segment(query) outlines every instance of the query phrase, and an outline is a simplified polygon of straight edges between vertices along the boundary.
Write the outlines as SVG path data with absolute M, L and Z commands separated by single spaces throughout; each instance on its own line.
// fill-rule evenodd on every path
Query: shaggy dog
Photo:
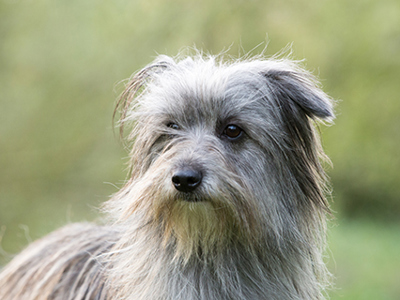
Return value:
M 71 299 L 181 300 L 298 299 L 323 299 L 329 276 L 323 260 L 326 220 L 329 210 L 326 198 L 326 177 L 320 161 L 325 159 L 315 128 L 315 122 L 323 120 L 330 122 L 333 118 L 332 100 L 321 90 L 315 78 L 296 63 L 288 59 L 258 57 L 225 62 L 223 58 L 198 54 L 191 57 L 172 58 L 162 55 L 134 76 L 128 83 L 117 106 L 121 111 L 121 131 L 129 125 L 130 177 L 126 184 L 104 207 L 108 220 L 105 225 L 85 224 L 69 225 L 33 243 L 4 268 L 0 276 L 0 296 L 1 300 Z

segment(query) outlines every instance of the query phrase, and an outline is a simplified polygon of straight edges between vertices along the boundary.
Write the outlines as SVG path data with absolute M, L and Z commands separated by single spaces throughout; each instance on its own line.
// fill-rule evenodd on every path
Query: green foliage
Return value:
M 400 88 L 400 2 L 396 0 L 334 0 L 290 0 L 286 1 L 238 0 L 180 0 L 170 1 L 152 0 L 116 1 L 74 0 L 1 0 L 0 6 L 0 219 L 2 246 L 7 252 L 15 252 L 27 243 L 27 235 L 36 238 L 67 222 L 95 218 L 94 206 L 105 200 L 121 186 L 125 178 L 124 165 L 126 153 L 113 135 L 111 119 L 116 97 L 123 85 L 117 83 L 148 63 L 159 53 L 175 55 L 186 46 L 194 46 L 215 53 L 225 50 L 229 55 L 238 56 L 251 50 L 260 53 L 268 40 L 267 56 L 274 54 L 293 42 L 293 52 L 296 59 L 306 58 L 307 67 L 323 79 L 324 90 L 338 100 L 336 125 L 328 128 L 322 127 L 325 148 L 335 167 L 328 171 L 332 178 L 334 193 L 334 209 L 348 217 L 360 216 L 384 220 L 397 220 L 400 213 Z M 345 262 L 346 272 L 360 277 L 359 282 L 372 280 L 355 271 L 362 263 L 356 253 L 375 256 L 368 252 L 373 245 L 360 237 L 359 245 L 354 245 L 354 263 Z M 359 226 L 349 228 L 349 241 L 338 236 L 333 241 L 339 253 L 360 234 L 371 228 Z M 389 243 L 391 238 L 399 239 L 390 229 L 386 240 L 377 242 Z M 19 227 L 22 223 L 30 230 L 29 234 Z M 350 293 L 353 299 L 368 299 Z M 375 299 L 395 299 L 380 297 L 371 292 Z M 387 252 L 388 261 L 395 256 Z

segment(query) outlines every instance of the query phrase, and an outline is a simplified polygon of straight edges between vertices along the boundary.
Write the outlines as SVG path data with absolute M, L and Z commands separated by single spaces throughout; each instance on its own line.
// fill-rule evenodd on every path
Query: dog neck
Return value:
M 217 251 L 205 253 L 200 249 L 192 254 L 191 258 L 176 256 L 176 240 L 172 239 L 167 245 L 157 228 L 150 226 L 142 226 L 138 228 L 131 228 L 131 233 L 126 231 L 112 253 L 109 285 L 111 293 L 115 299 L 123 298 L 128 300 L 148 299 L 172 299 L 176 300 L 207 299 L 315 299 L 321 298 L 310 255 L 298 249 L 285 249 L 285 252 L 291 251 L 290 256 L 284 256 L 278 248 L 265 250 L 272 247 L 267 241 L 261 242 L 258 250 L 251 249 L 247 246 L 240 243 L 232 243 L 224 248 Z M 125 296 L 130 295 L 131 299 Z

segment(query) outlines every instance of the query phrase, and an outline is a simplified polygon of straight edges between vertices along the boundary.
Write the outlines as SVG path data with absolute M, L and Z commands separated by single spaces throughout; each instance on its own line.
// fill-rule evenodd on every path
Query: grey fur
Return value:
M 323 299 L 330 279 L 323 260 L 326 220 L 329 209 L 326 199 L 326 177 L 320 161 L 326 160 L 314 127 L 316 120 L 331 121 L 334 117 L 331 99 L 321 91 L 315 78 L 296 63 L 286 59 L 265 59 L 261 57 L 224 63 L 221 57 L 199 55 L 175 60 L 163 55 L 134 76 L 127 85 L 119 104 L 122 109 L 121 131 L 128 125 L 132 125 L 129 136 L 131 175 L 127 183 L 103 208 L 109 217 L 107 226 L 83 224 L 70 225 L 34 243 L 12 261 L 0 275 L 0 298 L 5 300 L 16 299 L 168 299 L 181 300 L 208 299 Z M 201 182 L 194 190 L 183 192 L 174 187 L 171 177 L 180 172 L 190 172 L 200 175 Z M 239 126 L 240 130 L 231 134 L 229 125 Z

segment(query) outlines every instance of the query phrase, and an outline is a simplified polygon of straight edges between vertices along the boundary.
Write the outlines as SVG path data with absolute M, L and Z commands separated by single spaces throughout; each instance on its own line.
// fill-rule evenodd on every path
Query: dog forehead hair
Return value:
M 147 93 L 140 103 L 141 110 L 153 115 L 157 115 L 156 119 L 165 123 L 172 122 L 184 127 L 196 125 L 209 126 L 225 126 L 230 122 L 241 122 L 246 123 L 253 119 L 267 103 L 259 100 L 264 96 L 266 80 L 258 70 L 254 70 L 254 64 L 242 63 L 228 65 L 216 62 L 212 59 L 207 60 L 199 59 L 195 60 L 187 59 L 171 66 L 163 72 L 156 75 L 152 82 L 148 85 Z M 264 115 L 265 110 L 261 110 Z

